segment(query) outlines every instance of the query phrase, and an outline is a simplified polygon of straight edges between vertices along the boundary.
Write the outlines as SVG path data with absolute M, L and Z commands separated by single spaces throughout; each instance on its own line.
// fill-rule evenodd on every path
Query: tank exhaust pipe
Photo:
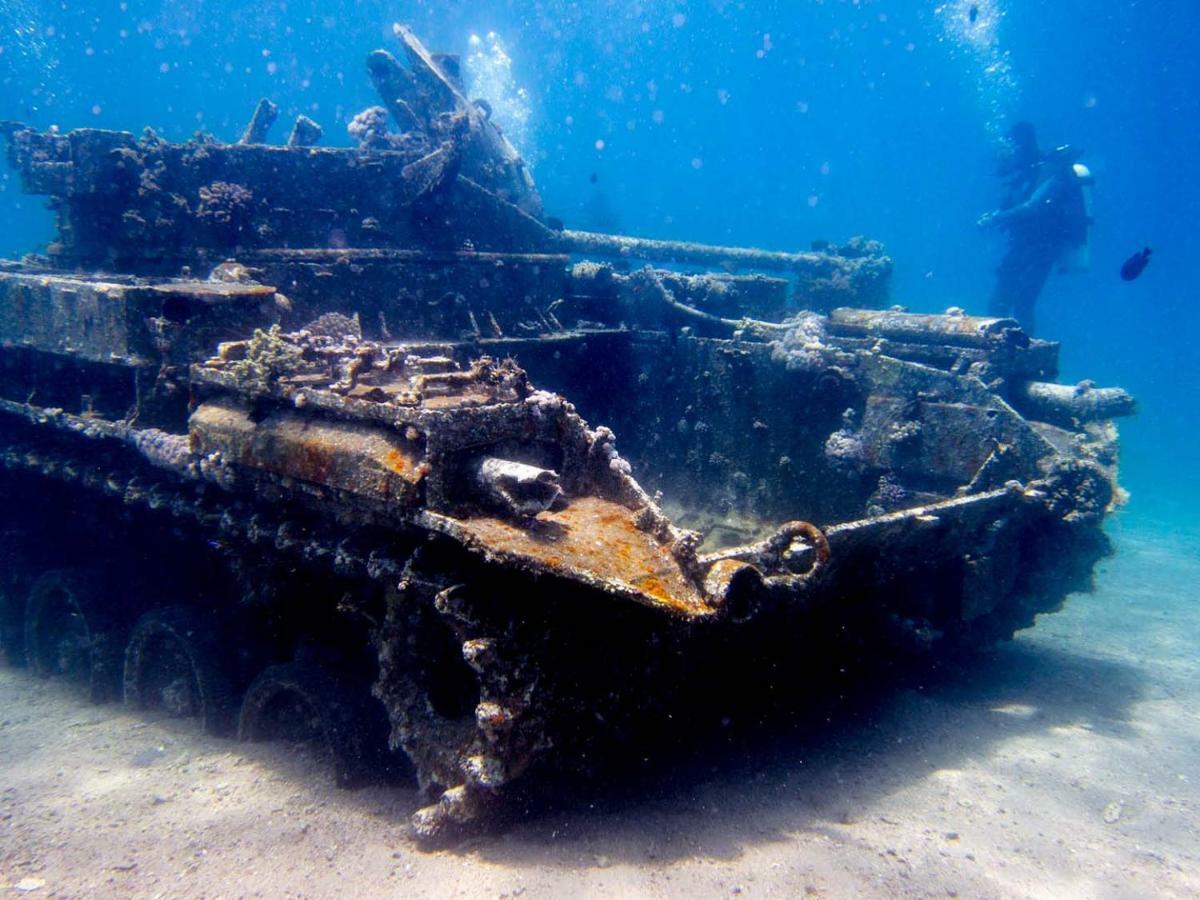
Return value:
M 499 504 L 509 513 L 519 517 L 532 517 L 550 508 L 562 494 L 558 474 L 551 470 L 497 457 L 482 457 L 473 468 L 473 478 L 488 500 Z

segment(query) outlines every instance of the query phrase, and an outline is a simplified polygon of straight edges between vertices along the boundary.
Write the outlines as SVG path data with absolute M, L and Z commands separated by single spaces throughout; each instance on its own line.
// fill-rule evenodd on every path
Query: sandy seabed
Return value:
M 1119 553 L 1099 568 L 1097 594 L 1080 596 L 954 678 L 894 691 L 814 737 L 771 738 L 753 750 L 715 754 L 711 762 L 601 786 L 518 821 L 503 834 L 479 836 L 448 850 L 421 851 L 403 826 L 418 801 L 414 788 L 401 786 L 338 791 L 315 761 L 279 745 L 243 745 L 207 737 L 185 724 L 87 704 L 68 685 L 35 680 L 22 670 L 0 667 L 0 892 L 28 897 L 344 897 L 405 896 L 454 897 L 1197 897 L 1200 889 L 1200 536 L 1126 518 L 1111 529 Z

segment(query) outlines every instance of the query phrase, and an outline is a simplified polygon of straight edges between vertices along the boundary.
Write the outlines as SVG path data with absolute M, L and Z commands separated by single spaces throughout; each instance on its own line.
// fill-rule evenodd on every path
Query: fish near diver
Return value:
M 1126 260 L 1121 267 L 1120 272 L 1120 277 L 1125 281 L 1132 281 L 1138 278 L 1147 266 L 1152 252 L 1151 248 L 1147 247 L 1135 253 Z

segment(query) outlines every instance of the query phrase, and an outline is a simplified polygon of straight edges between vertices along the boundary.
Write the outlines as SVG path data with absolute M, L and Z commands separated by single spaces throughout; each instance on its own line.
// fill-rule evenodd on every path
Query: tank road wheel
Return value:
M 360 784 L 379 759 L 386 727 L 382 711 L 370 696 L 369 689 L 355 681 L 347 682 L 318 665 L 290 663 L 268 667 L 254 680 L 243 699 L 238 728 L 239 739 L 246 741 L 282 740 L 305 744 L 315 749 L 320 756 L 332 762 L 337 786 L 347 788 Z
M 234 691 L 216 636 L 216 627 L 197 611 L 186 607 L 171 607 L 153 610 L 142 615 L 133 629 L 124 657 L 124 692 L 126 704 L 136 708 L 159 708 L 176 717 L 199 718 L 206 733 L 217 736 L 230 735 L 234 722 Z
M 23 632 L 26 660 L 29 670 L 40 677 L 59 675 L 87 685 L 92 702 L 106 702 L 117 697 L 121 666 L 122 629 L 102 612 L 102 608 L 94 598 L 90 581 L 77 571 L 56 570 L 45 573 L 32 584 L 26 601 Z

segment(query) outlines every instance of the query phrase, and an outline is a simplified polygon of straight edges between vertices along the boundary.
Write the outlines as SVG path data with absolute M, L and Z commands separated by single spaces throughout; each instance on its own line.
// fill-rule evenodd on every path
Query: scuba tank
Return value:
M 1096 180 L 1087 166 L 1079 162 L 1074 162 L 1071 167 L 1081 194 L 1084 218 L 1083 233 L 1080 242 L 1063 255 L 1058 268 L 1060 272 L 1086 272 L 1090 267 L 1090 233 L 1092 222 L 1092 188 Z

